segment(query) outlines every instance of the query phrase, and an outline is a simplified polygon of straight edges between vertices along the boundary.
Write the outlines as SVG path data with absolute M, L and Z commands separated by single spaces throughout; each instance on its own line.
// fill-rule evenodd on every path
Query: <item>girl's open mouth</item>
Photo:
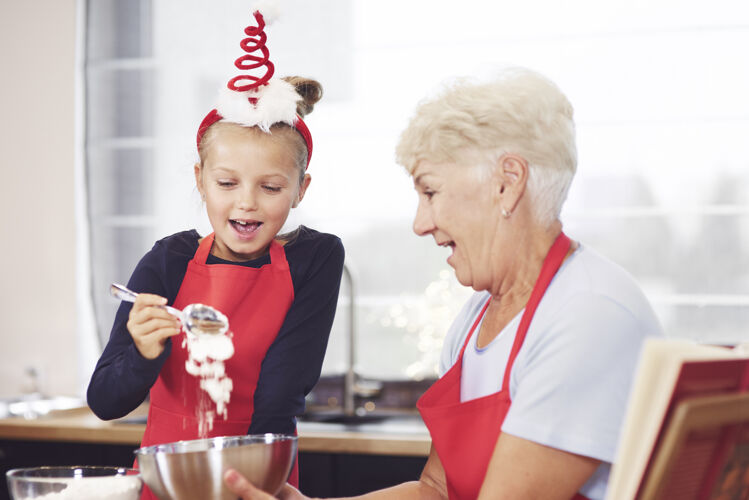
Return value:
M 262 225 L 262 222 L 254 221 L 249 221 L 237 220 L 233 219 L 229 221 L 231 225 L 236 232 L 240 237 L 252 237 L 259 229 Z

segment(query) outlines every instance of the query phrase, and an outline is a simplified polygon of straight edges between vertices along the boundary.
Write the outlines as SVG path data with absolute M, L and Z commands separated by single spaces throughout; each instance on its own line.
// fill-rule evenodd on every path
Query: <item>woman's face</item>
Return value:
M 493 196 L 489 176 L 483 180 L 480 171 L 482 167 L 467 167 L 451 164 L 422 161 L 413 172 L 414 184 L 419 197 L 418 205 L 413 225 L 414 232 L 421 236 L 432 235 L 437 245 L 450 248 L 451 253 L 446 262 L 454 268 L 458 281 L 477 290 L 489 289 L 492 272 L 491 265 L 493 261 L 490 257 L 495 243 L 499 210 Z
M 202 165 L 195 165 L 195 175 L 198 188 L 205 202 L 208 217 L 215 233 L 214 243 L 211 253 L 223 259 L 233 261 L 244 261 L 259 257 L 265 253 L 272 239 L 279 233 L 289 214 L 291 208 L 300 202 L 309 183 L 308 174 L 300 187 L 299 171 L 285 141 L 254 130 L 234 126 L 220 128 L 208 144 Z

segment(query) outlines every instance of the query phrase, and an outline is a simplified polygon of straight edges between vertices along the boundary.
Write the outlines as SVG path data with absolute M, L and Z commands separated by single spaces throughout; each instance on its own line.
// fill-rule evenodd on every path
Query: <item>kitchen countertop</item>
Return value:
M 298 426 L 300 452 L 338 453 L 407 456 L 428 456 L 431 442 L 427 429 L 419 417 L 391 417 L 379 422 L 373 422 L 350 425 L 299 421 Z M 139 445 L 145 428 L 145 424 L 123 423 L 119 421 L 101 421 L 87 408 L 59 411 L 36 419 L 10 418 L 0 419 L 0 439 L 4 439 L 112 444 Z M 145 406 L 136 410 L 126 418 L 143 417 L 147 412 Z

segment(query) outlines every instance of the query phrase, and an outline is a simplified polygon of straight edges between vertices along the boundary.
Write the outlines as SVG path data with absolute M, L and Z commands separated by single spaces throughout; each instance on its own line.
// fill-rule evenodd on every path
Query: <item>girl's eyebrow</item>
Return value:
M 219 166 L 210 166 L 212 167 L 208 167 L 215 172 L 219 172 L 223 173 L 234 174 L 236 171 L 233 169 L 227 167 Z
M 260 177 L 281 177 L 285 178 L 287 176 L 283 173 L 278 171 L 272 171 L 274 172 L 261 173 Z
M 238 175 L 238 171 L 229 167 L 219 166 L 211 166 L 210 169 L 214 174 L 223 175 Z M 265 180 L 273 179 L 274 180 L 280 180 L 287 181 L 287 177 L 281 173 L 277 172 L 263 174 L 257 177 L 258 179 Z

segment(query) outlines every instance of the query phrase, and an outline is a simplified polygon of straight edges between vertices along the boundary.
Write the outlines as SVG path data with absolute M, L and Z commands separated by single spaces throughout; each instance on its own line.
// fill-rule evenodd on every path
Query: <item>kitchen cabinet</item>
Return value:
M 322 453 L 301 453 L 299 457 L 300 465 L 300 484 L 302 492 L 311 497 L 333 497 L 357 495 L 418 479 L 428 457 L 418 456 L 402 456 Z

